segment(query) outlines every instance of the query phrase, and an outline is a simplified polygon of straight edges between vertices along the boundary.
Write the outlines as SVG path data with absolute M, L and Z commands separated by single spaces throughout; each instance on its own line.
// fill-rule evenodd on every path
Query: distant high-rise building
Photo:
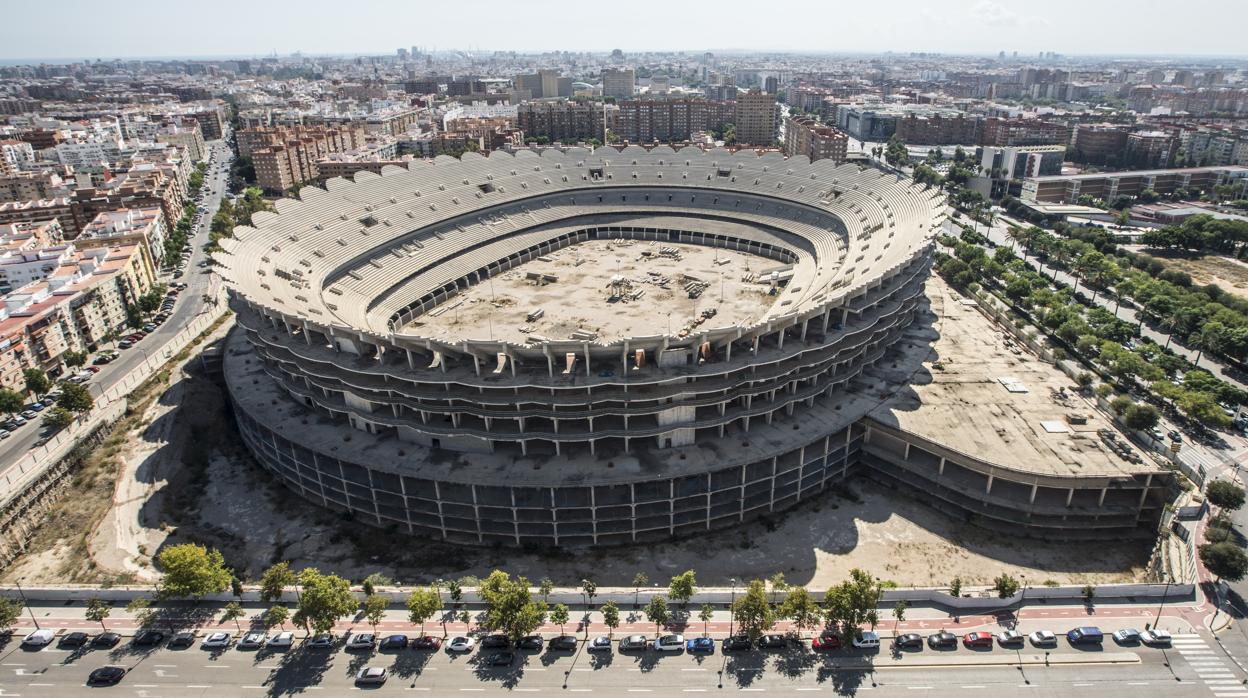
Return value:
M 735 130 L 737 143 L 758 146 L 771 146 L 775 142 L 778 128 L 779 107 L 776 103 L 774 95 L 754 89 L 737 97 Z
M 517 91 L 527 91 L 533 99 L 572 97 L 572 79 L 568 77 L 560 77 L 557 70 L 540 70 L 536 73 L 516 75 L 513 81 L 514 86 Z
M 631 68 L 624 68 L 620 69 L 603 69 L 602 74 L 602 96 L 620 99 L 631 99 L 635 94 L 635 71 Z
M 397 58 L 401 60 L 406 60 L 408 57 L 408 48 L 398 48 L 396 51 Z
M 823 124 L 808 116 L 790 116 L 785 119 L 785 153 L 790 157 L 804 155 L 812 161 L 823 159 L 831 159 L 838 164 L 846 159 L 848 136 L 835 128 Z
M 779 79 L 775 76 L 767 76 L 764 81 L 764 90 L 766 93 L 774 95 L 778 93 L 779 89 Z

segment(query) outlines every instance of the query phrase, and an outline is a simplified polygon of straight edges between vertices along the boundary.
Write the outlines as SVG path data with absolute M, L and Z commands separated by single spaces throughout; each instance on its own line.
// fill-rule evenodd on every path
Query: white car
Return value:
M 266 634 L 262 632 L 253 631 L 245 634 L 238 643 L 238 649 L 253 649 L 258 648 L 265 644 L 267 638 Z
M 231 643 L 231 634 L 223 632 L 215 632 L 206 636 L 201 646 L 204 648 L 216 649 L 217 648 L 228 648 Z
M 293 644 L 294 632 L 286 631 L 275 634 L 266 644 L 270 648 L 290 648 Z
M 1116 642 L 1120 644 L 1130 644 L 1140 642 L 1141 634 L 1137 629 L 1131 628 L 1124 628 L 1114 632 L 1113 637 Z
M 1171 643 L 1172 637 L 1170 632 L 1166 630 L 1154 628 L 1140 633 L 1140 639 L 1144 644 L 1153 645 L 1167 645 Z
M 856 634 L 852 642 L 853 646 L 862 649 L 867 649 L 878 648 L 880 645 L 880 640 L 878 634 L 874 632 L 869 631 Z
M 55 631 L 48 629 L 40 629 L 32 632 L 26 636 L 22 641 L 22 646 L 31 647 L 42 647 L 51 643 L 55 636 Z
M 1001 631 L 995 636 L 999 644 L 1003 645 L 1022 644 L 1024 640 L 1024 636 L 1018 631 L 1011 629 Z
M 475 644 L 475 638 L 461 636 L 453 638 L 447 647 L 448 651 L 457 652 L 468 652 L 472 650 Z
M 1029 636 L 1031 643 L 1036 646 L 1047 646 L 1056 645 L 1057 641 L 1056 635 L 1052 632 L 1047 630 L 1038 630 L 1031 633 Z
M 661 637 L 655 640 L 653 646 L 656 651 L 679 651 L 685 648 L 685 641 L 682 635 L 676 634 Z
M 388 676 L 386 667 L 365 667 L 356 674 L 356 684 L 377 685 L 384 684 Z
M 369 649 L 373 648 L 375 641 L 375 636 L 370 633 L 358 633 L 351 636 L 346 645 L 346 649 Z

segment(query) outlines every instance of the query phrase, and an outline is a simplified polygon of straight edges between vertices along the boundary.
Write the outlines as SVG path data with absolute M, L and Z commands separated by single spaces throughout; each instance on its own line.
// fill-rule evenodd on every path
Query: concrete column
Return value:
M 785 334 L 785 330 L 783 329 L 779 331 L 778 342 L 778 348 L 783 349 L 784 340 Z
M 800 337 L 802 341 L 806 341 L 806 336 L 809 323 L 809 318 L 803 321 L 802 326 Z
M 729 340 L 725 348 L 726 350 L 726 354 L 725 361 L 727 362 L 731 361 L 731 354 L 732 340 Z
M 472 353 L 475 373 L 479 377 L 481 374 L 480 358 L 474 353 Z
M 946 460 L 944 457 L 941 457 L 939 462 L 938 471 L 938 477 L 943 476 L 943 472 L 945 468 Z
M 994 475 L 990 474 L 987 480 L 985 492 L 986 494 L 990 494 L 991 490 L 995 477 Z
M 586 342 L 583 346 L 584 357 L 586 369 L 586 373 L 587 377 L 591 377 L 591 367 L 590 354 L 588 344 Z
M 843 328 L 847 326 L 848 322 L 847 320 L 849 311 L 847 307 L 842 309 L 841 324 Z
M 911 444 L 912 443 L 906 442 L 905 443 L 903 459 L 908 461 L 910 456 Z
M 1145 484 L 1136 508 L 1141 508 L 1145 502 L 1149 490 L 1151 486 L 1152 475 L 1151 473 L 1147 475 Z
M 1106 496 L 1108 487 L 1104 487 L 1101 491 L 1098 501 L 1098 507 L 1103 505 L 1104 500 Z
M 410 349 L 405 349 L 409 370 L 415 370 L 415 364 L 413 355 Z
M 1038 488 L 1038 484 L 1033 484 L 1030 494 L 1029 500 L 1029 504 L 1034 504 Z
M 1069 507 L 1071 506 L 1073 500 L 1073 496 L 1075 491 L 1074 488 L 1069 488 L 1068 492 L 1068 496 L 1066 502 L 1066 506 Z

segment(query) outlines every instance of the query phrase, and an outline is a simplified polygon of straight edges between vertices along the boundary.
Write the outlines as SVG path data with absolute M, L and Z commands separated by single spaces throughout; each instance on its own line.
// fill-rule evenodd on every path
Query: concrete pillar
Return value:
M 729 340 L 725 348 L 726 350 L 726 354 L 725 361 L 727 362 L 731 361 L 731 354 L 732 340 Z
M 586 369 L 586 373 L 587 377 L 591 377 L 591 367 L 590 354 L 588 344 L 586 342 L 583 346 L 584 357 Z
M 985 492 L 986 494 L 990 494 L 991 490 L 995 477 L 994 475 L 990 474 L 987 480 Z
M 474 366 L 474 370 L 478 378 L 481 374 L 480 360 L 478 356 L 474 353 L 472 353 Z
M 941 457 L 939 462 L 938 471 L 938 476 L 942 476 L 945 468 L 946 460 L 944 457 Z
M 904 448 L 904 452 L 903 459 L 908 461 L 910 456 L 911 443 L 905 441 Z
M 1068 496 L 1066 502 L 1066 507 L 1070 507 L 1073 500 L 1073 496 L 1075 491 L 1073 487 L 1068 489 Z
M 1029 504 L 1034 504 L 1038 488 L 1038 484 L 1033 484 L 1030 494 L 1029 500 Z
M 406 353 L 409 370 L 415 370 L 415 363 L 414 359 L 413 354 L 410 349 L 405 349 Z
M 784 339 L 786 331 L 783 329 L 779 331 L 778 342 L 778 348 L 783 350 Z
M 1101 491 L 1098 501 L 1098 507 L 1102 506 L 1107 493 L 1108 487 L 1104 487 Z
M 802 326 L 800 337 L 802 341 L 806 340 L 807 331 L 809 323 L 809 318 L 803 321 Z
M 1138 503 L 1136 508 L 1141 508 L 1146 500 L 1148 492 L 1151 486 L 1152 474 L 1148 474 Z

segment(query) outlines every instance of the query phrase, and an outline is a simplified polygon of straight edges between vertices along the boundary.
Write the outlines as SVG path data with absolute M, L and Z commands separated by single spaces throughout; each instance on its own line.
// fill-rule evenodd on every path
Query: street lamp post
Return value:
M 1168 589 L 1171 583 L 1171 579 L 1167 578 L 1163 592 L 1162 598 L 1158 608 L 1157 615 L 1153 625 L 1154 629 L 1159 626 L 1160 619 L 1166 598 L 1168 594 Z
M 735 593 L 737 581 L 735 578 L 731 578 L 732 590 L 729 612 L 730 610 L 730 630 L 729 637 L 733 636 L 735 616 Z
M 40 629 L 38 622 L 27 600 L 21 587 L 20 582 L 15 580 L 15 584 L 23 603 L 31 617 L 33 623 L 34 623 L 36 630 Z
M 1027 585 L 1026 574 L 1020 573 L 1020 578 L 1022 578 L 1023 583 L 1018 606 L 1018 612 L 1016 616 L 1020 614 L 1025 601 L 1025 596 L 1027 589 Z M 1017 616 L 1016 618 L 1016 624 L 1017 622 Z

